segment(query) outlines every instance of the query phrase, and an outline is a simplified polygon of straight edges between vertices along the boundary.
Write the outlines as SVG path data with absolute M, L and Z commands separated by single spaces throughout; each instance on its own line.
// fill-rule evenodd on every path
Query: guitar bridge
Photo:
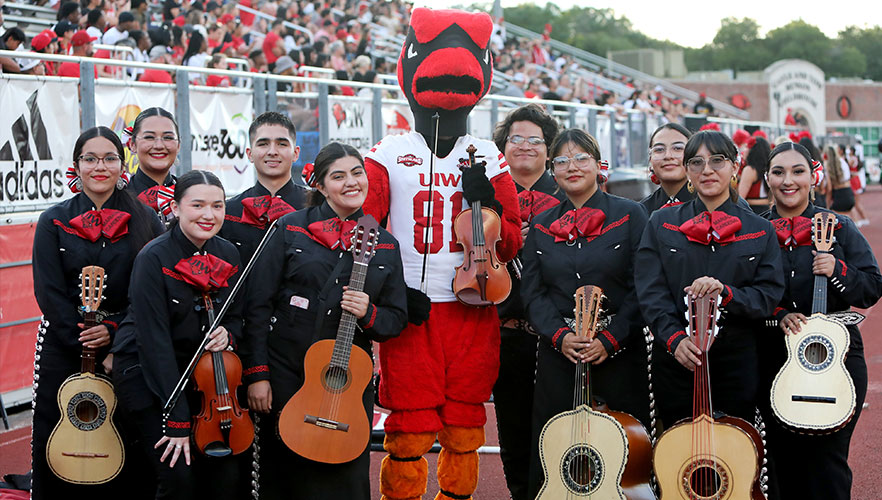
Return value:
M 305 415 L 304 422 L 328 429 L 341 431 L 348 432 L 349 428 L 348 424 L 310 415 Z
M 817 403 L 836 404 L 836 397 L 805 396 L 799 395 L 792 395 L 791 399 L 795 402 L 808 402 Z

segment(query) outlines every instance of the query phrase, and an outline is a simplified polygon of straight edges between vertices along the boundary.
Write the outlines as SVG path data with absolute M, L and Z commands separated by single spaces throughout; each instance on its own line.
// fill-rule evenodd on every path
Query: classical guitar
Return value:
M 845 359 L 850 343 L 849 331 L 841 324 L 826 315 L 827 276 L 815 275 L 812 314 L 799 333 L 785 336 L 788 358 L 774 379 L 771 391 L 771 406 L 775 415 L 783 424 L 800 432 L 815 433 L 833 432 L 848 423 L 856 410 L 856 397 L 855 386 L 845 366 Z M 813 232 L 815 247 L 818 252 L 829 252 L 833 243 L 833 233 L 837 220 L 833 213 L 816 213 L 813 219 Z
M 759 483 L 759 475 L 763 454 L 761 437 L 753 426 L 739 418 L 714 414 L 712 406 L 708 354 L 717 332 L 719 294 L 713 293 L 700 298 L 687 297 L 690 337 L 683 341 L 692 341 L 701 349 L 700 364 L 694 371 L 693 417 L 682 421 L 667 430 L 660 436 L 654 451 L 654 468 L 663 500 L 761 500 L 765 498 Z
M 83 347 L 81 357 L 81 373 L 68 377 L 59 388 L 57 399 L 61 417 L 49 438 L 46 451 L 48 464 L 55 475 L 68 482 L 79 484 L 99 484 L 108 482 L 121 471 L 124 461 L 124 448 L 120 437 L 112 422 L 113 414 L 117 403 L 112 384 L 107 378 L 95 373 L 95 349 Z M 97 311 L 102 299 L 105 275 L 104 269 L 95 265 L 82 268 L 81 281 L 81 298 L 85 329 L 98 325 Z
M 322 340 L 315 343 L 308 349 L 304 361 L 304 384 L 285 405 L 279 416 L 278 432 L 283 442 L 294 452 L 313 461 L 336 464 L 352 461 L 364 452 L 369 442 L 371 423 L 363 405 L 363 392 L 373 376 L 372 359 L 363 349 L 353 346 L 356 319 L 354 315 L 343 310 L 335 340 Z M 348 290 L 363 291 L 368 264 L 375 251 L 379 236 L 379 225 L 370 215 L 364 215 L 357 221 L 352 246 L 353 265 Z
M 591 392 L 591 363 L 578 363 L 575 369 L 574 409 L 557 414 L 545 424 L 540 435 L 539 447 L 545 480 L 536 500 L 555 500 L 565 498 L 591 498 L 607 500 L 648 500 L 656 498 L 649 484 L 651 449 L 649 436 L 641 423 L 629 414 L 610 410 L 594 401 Z M 596 286 L 582 286 L 575 292 L 575 330 L 581 335 L 594 339 L 603 291 Z

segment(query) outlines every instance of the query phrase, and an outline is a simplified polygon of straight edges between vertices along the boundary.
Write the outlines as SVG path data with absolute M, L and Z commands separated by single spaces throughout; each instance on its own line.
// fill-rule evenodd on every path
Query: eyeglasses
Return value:
M 578 168 L 583 168 L 588 166 L 593 157 L 590 153 L 578 153 L 571 158 L 566 156 L 561 156 L 555 157 L 552 161 L 552 165 L 554 169 L 560 169 L 567 168 L 573 161 Z
M 158 137 L 151 134 L 143 134 L 145 135 L 138 136 L 137 140 L 151 143 L 155 143 L 159 139 L 162 143 L 167 144 L 172 144 L 178 142 L 178 137 L 173 134 L 164 134 Z
M 77 158 L 78 162 L 86 166 L 91 167 L 97 166 L 98 162 L 103 162 L 106 167 L 111 167 L 111 168 L 120 166 L 122 161 L 121 157 L 115 154 L 107 154 L 102 158 L 89 154 L 85 155 L 82 155 Z
M 525 137 L 518 135 L 512 135 L 507 137 L 507 141 L 513 143 L 511 144 L 520 145 L 526 141 L 529 145 L 536 146 L 546 143 L 545 142 L 544 138 L 536 136 Z
M 726 166 L 726 162 L 731 160 L 724 155 L 719 154 L 710 156 L 706 160 L 704 157 L 698 156 L 689 159 L 686 163 L 687 168 L 694 173 L 699 173 L 703 171 L 706 164 L 709 164 L 713 171 L 718 171 Z
M 683 156 L 685 149 L 685 144 L 681 143 L 675 143 L 668 147 L 660 144 L 652 147 L 650 150 L 651 157 L 657 158 L 661 158 L 665 157 L 665 154 L 669 151 L 672 156 Z

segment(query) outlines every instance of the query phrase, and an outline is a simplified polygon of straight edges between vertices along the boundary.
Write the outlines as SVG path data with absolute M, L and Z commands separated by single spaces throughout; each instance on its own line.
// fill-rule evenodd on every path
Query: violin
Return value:
M 496 253 L 496 244 L 501 238 L 501 218 L 491 209 L 482 207 L 481 201 L 474 201 L 471 208 L 461 211 L 455 219 L 453 228 L 457 243 L 464 248 L 464 263 L 457 267 L 453 283 L 453 288 L 456 298 L 463 304 L 476 307 L 484 307 L 499 304 L 509 296 L 511 289 L 511 278 L 504 264 L 500 263 Z M 476 165 L 475 154 L 477 149 L 471 144 L 467 149 L 470 167 Z
M 238 356 L 231 351 L 224 350 L 220 352 L 203 352 L 193 371 L 194 388 L 201 393 L 202 401 L 200 413 L 195 417 L 193 433 L 196 445 L 200 452 L 207 456 L 220 457 L 242 453 L 250 447 L 254 438 L 254 427 L 247 410 L 241 407 L 236 396 L 237 388 L 241 385 L 242 365 Z M 203 297 L 210 324 L 215 323 L 215 311 L 210 297 L 206 292 Z

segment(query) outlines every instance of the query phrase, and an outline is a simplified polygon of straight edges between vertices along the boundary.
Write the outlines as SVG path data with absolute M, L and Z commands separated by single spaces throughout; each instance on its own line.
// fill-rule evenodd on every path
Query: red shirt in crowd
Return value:
M 270 31 L 266 36 L 263 43 L 262 47 L 268 64 L 272 64 L 275 63 L 279 56 L 273 53 L 273 49 L 281 38 L 279 35 L 274 32 Z
M 217 75 L 213 74 L 207 76 L 206 81 L 206 85 L 210 87 L 227 87 L 231 86 L 231 81 L 229 77 L 225 75 Z
M 57 76 L 68 77 L 73 77 L 80 78 L 80 64 L 76 62 L 63 62 L 60 66 L 58 70 Z M 98 78 L 97 68 L 93 68 L 95 73 L 95 78 Z
M 141 76 L 137 79 L 142 82 L 168 83 L 169 84 L 173 83 L 172 77 L 167 71 L 156 69 L 145 69 Z

